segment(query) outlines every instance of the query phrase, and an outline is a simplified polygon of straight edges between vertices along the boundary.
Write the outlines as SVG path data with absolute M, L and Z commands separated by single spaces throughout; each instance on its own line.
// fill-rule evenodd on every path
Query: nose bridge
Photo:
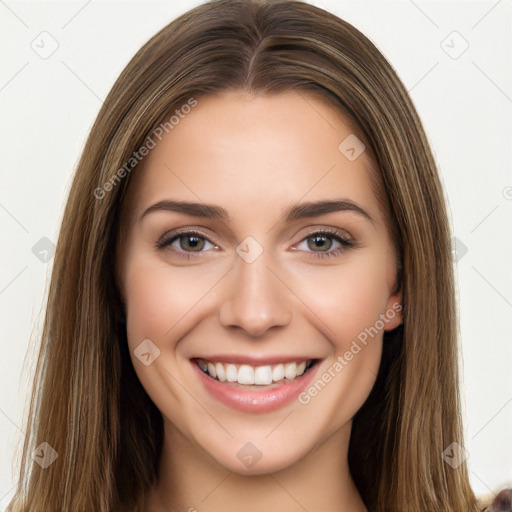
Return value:
M 220 319 L 224 326 L 238 326 L 252 336 L 260 336 L 273 326 L 283 326 L 290 322 L 291 312 L 286 296 L 286 288 L 268 267 L 272 264 L 271 252 L 263 251 L 255 258 L 244 258 L 243 251 L 240 255 L 240 250 L 248 247 L 241 243 L 237 251 L 239 255 L 235 262 L 228 290 L 220 310 Z M 254 250 L 249 244 L 249 251 Z

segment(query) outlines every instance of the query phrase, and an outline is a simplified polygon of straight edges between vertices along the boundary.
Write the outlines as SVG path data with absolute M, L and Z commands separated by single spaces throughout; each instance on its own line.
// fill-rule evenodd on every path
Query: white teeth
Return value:
M 275 382 L 281 381 L 285 378 L 288 380 L 292 380 L 304 374 L 307 368 L 311 366 L 310 362 L 303 361 L 299 363 L 294 362 L 285 364 L 266 365 L 255 367 L 246 364 L 240 365 L 231 364 L 215 363 L 209 361 L 198 359 L 197 364 L 202 370 L 213 378 L 223 382 L 237 382 L 244 385 L 269 385 Z
M 294 379 L 297 375 L 296 367 L 296 363 L 290 363 L 285 366 L 285 377 L 290 380 Z
M 271 367 L 267 365 L 268 366 L 263 366 L 257 367 L 254 373 L 254 383 L 258 385 L 268 385 L 272 383 L 272 371 Z
M 285 375 L 284 368 L 283 364 L 277 364 L 279 365 L 275 366 L 272 372 L 272 378 L 274 382 L 275 382 L 279 381 L 283 379 Z
M 207 369 L 210 376 L 214 378 L 217 376 L 215 367 L 213 363 L 209 362 L 207 364 Z
M 238 383 L 243 384 L 251 385 L 255 383 L 255 374 L 254 370 L 251 366 L 245 365 L 241 365 L 238 371 Z
M 218 380 L 222 382 L 225 382 L 226 380 L 226 375 L 224 367 L 225 366 L 221 363 L 217 363 L 215 366 L 216 371 Z
M 235 365 L 229 363 L 226 367 L 226 378 L 228 382 L 234 382 L 238 380 L 237 370 Z

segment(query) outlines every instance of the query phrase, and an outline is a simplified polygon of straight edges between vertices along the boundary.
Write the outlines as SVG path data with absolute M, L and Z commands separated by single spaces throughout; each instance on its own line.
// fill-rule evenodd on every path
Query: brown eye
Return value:
M 333 243 L 332 236 L 325 235 L 321 234 L 317 234 L 308 238 L 307 244 L 309 249 L 316 252 L 318 251 L 322 252 L 327 251 L 332 247 Z
M 205 244 L 205 239 L 199 236 L 191 234 L 186 234 L 178 236 L 179 244 L 180 248 L 185 251 L 194 252 L 200 252 L 204 248 Z
M 322 230 L 310 234 L 301 241 L 295 248 L 306 253 L 311 257 L 318 258 L 342 256 L 346 251 L 358 247 L 357 243 L 349 237 L 348 233 L 343 230 L 338 230 L 331 232 Z
M 190 254 L 195 253 L 199 254 L 207 251 L 211 249 L 217 249 L 218 247 L 202 234 L 192 231 L 177 233 L 168 234 L 161 238 L 155 245 L 158 249 L 162 250 L 168 247 L 177 253 L 188 253 Z

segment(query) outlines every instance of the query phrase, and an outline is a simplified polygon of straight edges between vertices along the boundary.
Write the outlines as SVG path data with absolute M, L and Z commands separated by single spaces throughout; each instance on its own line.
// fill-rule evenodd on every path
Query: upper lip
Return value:
M 236 364 L 246 364 L 252 366 L 260 366 L 289 363 L 294 362 L 300 363 L 303 361 L 310 361 L 318 358 L 303 356 L 277 355 L 269 356 L 255 356 L 228 354 L 214 354 L 208 355 L 195 356 L 191 358 L 196 360 L 201 359 L 205 361 Z

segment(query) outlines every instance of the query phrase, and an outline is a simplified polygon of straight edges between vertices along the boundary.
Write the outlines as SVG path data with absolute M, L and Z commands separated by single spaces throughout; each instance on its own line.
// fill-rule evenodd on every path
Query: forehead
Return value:
M 351 125 L 338 111 L 325 101 L 293 92 L 255 96 L 237 90 L 215 95 L 198 98 L 197 106 L 179 120 L 143 161 L 141 169 L 137 169 L 137 185 L 132 188 L 134 215 L 149 204 L 170 198 L 188 201 L 201 201 L 220 204 L 240 218 L 254 214 L 254 207 L 266 204 L 265 213 L 278 215 L 283 206 L 300 200 L 309 201 L 346 198 L 363 203 L 375 219 L 380 216 L 370 169 L 369 153 Z

